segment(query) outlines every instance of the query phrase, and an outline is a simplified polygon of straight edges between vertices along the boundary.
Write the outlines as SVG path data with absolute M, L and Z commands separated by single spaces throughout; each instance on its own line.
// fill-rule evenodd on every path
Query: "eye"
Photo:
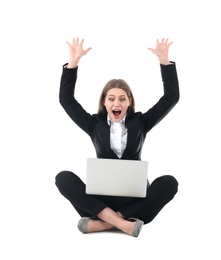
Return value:
M 126 99 L 124 98 L 120 98 L 120 102 L 124 102 Z
M 109 98 L 108 100 L 112 102 L 114 101 L 114 98 Z

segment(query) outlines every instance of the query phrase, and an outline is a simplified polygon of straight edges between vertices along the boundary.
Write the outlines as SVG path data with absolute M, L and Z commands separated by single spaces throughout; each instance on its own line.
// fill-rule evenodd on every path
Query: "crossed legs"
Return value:
M 132 234 L 137 224 L 136 221 L 130 221 L 130 217 L 138 218 L 145 224 L 150 222 L 169 201 L 173 198 L 177 191 L 178 184 L 175 178 L 168 175 L 157 178 L 149 187 L 147 196 L 145 199 L 133 198 L 119 198 L 121 197 L 114 198 L 103 196 L 92 196 L 85 193 L 85 185 L 78 176 L 71 172 L 67 171 L 63 171 L 56 176 L 56 184 L 61 194 L 69 200 L 82 217 L 88 217 L 87 224 L 87 232 L 95 232 L 113 229 L 114 227 L 130 235 Z
M 104 209 L 96 216 L 101 220 L 97 220 L 89 219 L 88 224 L 88 232 L 95 232 L 113 229 L 114 228 L 116 228 L 123 231 L 125 233 L 132 235 L 133 230 L 134 228 L 135 222 L 130 222 L 132 221 L 125 220 L 120 212 L 115 212 L 110 208 L 108 207 Z

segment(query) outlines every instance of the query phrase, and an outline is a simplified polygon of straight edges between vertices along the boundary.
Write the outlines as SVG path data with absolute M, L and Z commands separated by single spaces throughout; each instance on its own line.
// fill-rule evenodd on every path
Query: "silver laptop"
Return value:
M 147 188 L 147 180 L 148 162 L 146 161 L 131 160 L 111 159 L 106 159 L 88 158 L 86 168 L 86 194 L 97 195 L 119 196 L 132 197 L 145 197 Z

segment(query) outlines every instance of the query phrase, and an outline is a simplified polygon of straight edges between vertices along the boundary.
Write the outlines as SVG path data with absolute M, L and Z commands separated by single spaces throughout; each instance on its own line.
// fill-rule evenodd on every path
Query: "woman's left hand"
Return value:
M 168 44 L 168 39 L 164 39 L 164 37 L 161 41 L 157 40 L 156 44 L 156 48 L 155 49 L 151 48 L 148 48 L 148 50 L 149 50 L 159 58 L 160 63 L 166 65 L 170 64 L 168 56 L 169 50 L 170 45 L 174 42 L 169 42 Z

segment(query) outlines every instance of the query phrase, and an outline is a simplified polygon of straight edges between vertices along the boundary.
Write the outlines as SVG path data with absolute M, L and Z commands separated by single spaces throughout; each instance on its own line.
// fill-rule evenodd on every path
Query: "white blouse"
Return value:
M 127 129 L 125 126 L 125 119 L 126 115 L 120 122 L 115 122 L 111 120 L 109 116 L 107 116 L 107 122 L 110 126 L 110 144 L 111 148 L 120 159 L 126 147 L 127 141 Z

